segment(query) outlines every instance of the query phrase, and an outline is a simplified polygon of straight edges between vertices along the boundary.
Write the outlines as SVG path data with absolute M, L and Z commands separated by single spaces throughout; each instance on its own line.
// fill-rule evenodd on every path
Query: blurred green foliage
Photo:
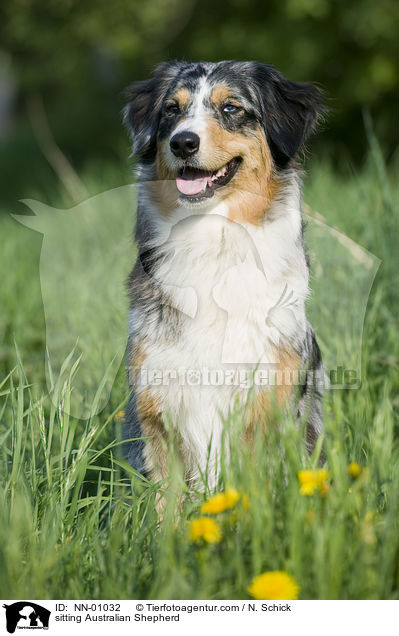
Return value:
M 0 81 L 7 76 L 15 85 L 15 115 L 12 131 L 1 140 L 0 165 L 5 182 L 5 191 L 12 189 L 15 197 L 32 194 L 31 186 L 39 177 L 40 153 L 33 137 L 27 113 L 30 96 L 38 93 L 43 96 L 52 129 L 59 144 L 77 167 L 88 161 L 107 159 L 113 162 L 123 162 L 128 153 L 126 136 L 121 126 L 122 90 L 130 82 L 147 76 L 155 64 L 165 59 L 182 58 L 194 60 L 255 59 L 273 64 L 291 79 L 316 81 L 324 87 L 329 97 L 330 116 L 318 142 L 319 148 L 334 158 L 338 167 L 343 158 L 358 161 L 362 159 L 366 146 L 362 114 L 363 107 L 370 109 L 378 137 L 388 157 L 393 154 L 399 142 L 399 129 L 396 125 L 399 69 L 399 2 L 395 0 L 267 0 L 230 0 L 220 3 L 209 0 L 115 0 L 111 3 L 104 0 L 80 2 L 76 0 L 3 0 L 0 9 Z

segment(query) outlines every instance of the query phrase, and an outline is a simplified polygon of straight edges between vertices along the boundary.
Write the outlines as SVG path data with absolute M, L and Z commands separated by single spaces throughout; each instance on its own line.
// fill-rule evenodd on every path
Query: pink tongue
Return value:
M 182 193 L 186 195 L 194 195 L 199 193 L 205 189 L 207 184 L 208 177 L 206 176 L 199 177 L 190 179 L 186 179 L 179 177 L 176 178 L 176 183 L 178 190 Z

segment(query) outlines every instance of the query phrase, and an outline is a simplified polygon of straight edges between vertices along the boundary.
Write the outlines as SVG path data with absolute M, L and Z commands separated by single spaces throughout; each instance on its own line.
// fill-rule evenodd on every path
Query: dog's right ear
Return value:
M 125 92 L 128 103 L 123 112 L 123 119 L 129 130 L 133 142 L 132 155 L 140 157 L 144 162 L 153 160 L 156 149 L 156 139 L 163 100 L 171 83 L 181 68 L 182 64 L 178 62 L 166 62 L 157 66 L 154 72 L 154 76 L 149 79 L 137 82 L 128 87 Z

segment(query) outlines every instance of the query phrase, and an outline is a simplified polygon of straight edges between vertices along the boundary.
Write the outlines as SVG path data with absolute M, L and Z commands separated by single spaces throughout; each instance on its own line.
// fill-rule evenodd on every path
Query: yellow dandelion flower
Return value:
M 124 410 L 121 410 L 117 412 L 114 419 L 115 419 L 115 421 L 119 422 L 123 421 L 125 414 Z
M 299 587 L 295 580 L 291 575 L 284 571 L 269 571 L 271 572 L 266 572 L 254 578 L 248 589 L 249 594 L 254 598 L 260 600 L 297 600 L 299 592 Z
M 355 462 L 351 462 L 348 466 L 348 472 L 351 478 L 353 479 L 357 479 L 360 475 L 362 471 L 362 467 L 357 463 Z
M 300 493 L 303 495 L 312 495 L 318 490 L 322 495 L 326 495 L 331 487 L 328 482 L 329 474 L 325 469 L 318 469 L 314 470 L 302 470 L 298 472 L 298 478 L 300 485 Z
M 300 492 L 303 495 L 313 495 L 316 489 L 316 485 L 314 481 L 311 481 L 307 482 L 301 483 Z
M 209 514 L 216 514 L 222 512 L 235 506 L 240 497 L 239 493 L 233 488 L 228 488 L 225 492 L 219 493 L 214 496 L 202 505 L 200 509 L 202 513 Z
M 220 527 L 214 520 L 206 517 L 201 517 L 190 522 L 190 539 L 195 542 L 203 540 L 209 543 L 217 543 L 221 541 L 222 535 Z

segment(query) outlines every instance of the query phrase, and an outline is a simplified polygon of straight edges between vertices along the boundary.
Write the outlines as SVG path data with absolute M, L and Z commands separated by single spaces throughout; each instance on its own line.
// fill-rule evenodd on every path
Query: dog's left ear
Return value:
M 163 99 L 171 83 L 181 68 L 181 64 L 177 62 L 166 62 L 157 66 L 152 77 L 146 80 L 137 82 L 128 87 L 125 92 L 128 103 L 123 112 L 124 122 L 129 129 L 133 141 L 132 155 L 140 157 L 142 161 L 152 161 L 155 150 L 156 138 Z
M 257 86 L 260 92 L 263 109 L 263 118 L 265 131 L 273 158 L 277 166 L 284 168 L 301 148 L 325 111 L 323 104 L 323 95 L 321 89 L 310 83 L 301 83 L 289 81 L 280 73 L 272 67 L 262 64 L 256 64 L 255 73 Z

